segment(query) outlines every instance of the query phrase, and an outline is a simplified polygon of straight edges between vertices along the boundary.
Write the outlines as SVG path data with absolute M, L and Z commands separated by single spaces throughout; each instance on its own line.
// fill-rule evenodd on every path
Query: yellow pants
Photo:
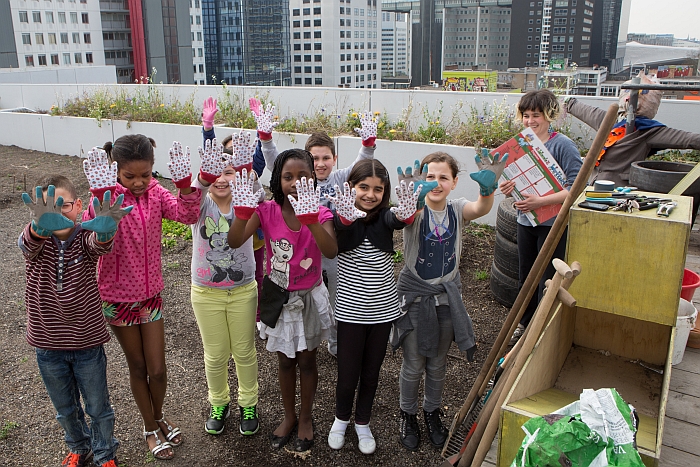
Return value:
M 222 406 L 230 402 L 230 390 L 228 382 L 228 367 L 229 357 L 233 356 L 238 383 L 238 405 L 245 407 L 256 405 L 258 401 L 258 366 L 255 345 L 255 325 L 257 302 L 257 285 L 255 281 L 246 285 L 229 290 L 191 285 L 191 302 L 203 342 L 205 370 L 208 387 L 208 399 L 211 405 Z

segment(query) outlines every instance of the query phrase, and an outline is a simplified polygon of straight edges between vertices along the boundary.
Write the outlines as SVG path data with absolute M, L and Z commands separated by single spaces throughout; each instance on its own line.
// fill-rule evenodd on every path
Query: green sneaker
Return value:
M 211 406 L 210 415 L 205 424 L 205 431 L 210 434 L 217 435 L 222 433 L 225 427 L 225 419 L 229 417 L 230 413 L 229 403 L 224 406 Z
M 240 426 L 239 430 L 242 435 L 252 435 L 258 432 L 259 428 L 259 418 L 256 406 L 244 407 L 239 406 L 240 412 Z

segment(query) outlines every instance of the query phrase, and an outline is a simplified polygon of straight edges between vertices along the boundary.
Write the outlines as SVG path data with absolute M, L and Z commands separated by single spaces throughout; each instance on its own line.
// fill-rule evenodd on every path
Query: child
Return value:
M 338 159 L 333 140 L 328 134 L 321 132 L 311 133 L 304 148 L 312 154 L 314 162 L 314 170 L 321 195 L 321 201 L 324 206 L 332 208 L 329 197 L 335 194 L 334 189 L 335 185 L 343 185 L 354 165 L 361 160 L 373 158 L 376 145 L 377 123 L 370 113 L 364 112 L 360 118 L 361 128 L 354 128 L 362 139 L 362 145 L 357 158 L 351 165 L 343 169 L 333 171 Z M 267 109 L 263 109 L 258 100 L 251 99 L 250 107 L 256 119 L 258 132 L 267 166 L 271 171 L 277 156 L 277 149 L 272 140 L 272 132 L 277 123 L 273 121 L 274 117 L 274 107 L 268 104 Z M 324 257 L 322 262 L 331 302 L 334 303 L 337 285 L 337 260 Z M 337 350 L 335 325 L 333 326 L 328 341 L 328 349 L 332 356 L 336 356 Z
M 320 205 L 319 189 L 314 187 L 313 158 L 308 152 L 300 149 L 291 149 L 281 153 L 275 162 L 271 180 L 272 200 L 258 205 L 259 195 L 253 192 L 253 182 L 244 170 L 232 188 L 235 218 L 228 235 L 229 246 L 237 249 L 251 236 L 258 227 L 262 227 L 267 243 L 267 276 L 263 284 L 263 296 L 261 306 L 261 334 L 267 337 L 267 350 L 277 353 L 279 365 L 278 374 L 285 415 L 283 421 L 270 436 L 272 449 L 279 449 L 288 442 L 298 422 L 298 435 L 294 444 L 294 451 L 303 452 L 311 448 L 314 438 L 311 413 L 317 385 L 316 349 L 322 339 L 327 338 L 333 321 L 327 290 L 321 279 L 321 254 L 329 258 L 336 257 L 337 249 L 331 211 Z M 298 420 L 295 412 L 296 366 L 300 370 L 301 408 Z
M 400 179 L 418 181 L 423 179 L 437 184 L 425 195 L 425 206 L 416 213 L 414 222 L 404 229 L 404 249 L 405 265 L 398 277 L 399 301 L 407 312 L 395 323 L 392 341 L 394 348 L 403 347 L 403 359 L 400 376 L 400 442 L 408 450 L 417 451 L 420 443 L 420 432 L 417 421 L 419 383 L 425 372 L 423 411 L 429 440 L 434 447 L 442 447 L 448 434 L 440 419 L 447 355 L 451 342 L 455 340 L 460 350 L 465 351 L 470 362 L 475 351 L 475 341 L 471 321 L 461 297 L 461 284 L 459 270 L 464 224 L 488 213 L 493 204 L 493 194 L 504 165 L 505 158 L 499 162 L 498 156 L 491 163 L 486 153 L 476 159 L 480 171 L 469 175 L 480 185 L 480 196 L 476 202 L 469 202 L 465 199 L 447 200 L 448 195 L 457 185 L 459 168 L 457 161 L 447 153 L 437 152 L 425 157 L 422 162 L 423 172 L 419 174 L 419 166 L 416 160 L 415 173 L 408 171 L 405 178 L 399 169 Z
M 215 116 L 218 111 L 217 100 L 209 96 L 203 103 L 202 121 L 204 144 L 208 141 L 215 140 L 214 120 Z M 264 239 L 262 235 L 262 231 L 258 230 L 253 237 L 253 244 L 255 264 L 255 278 L 257 285 L 259 299 L 262 285 L 263 275 L 264 251 L 262 247 L 264 246 Z M 253 157 L 252 166 L 253 170 L 257 173 L 258 177 L 262 176 L 266 163 L 262 153 L 260 142 L 258 138 Z M 231 148 L 233 144 L 233 135 L 227 135 L 221 142 L 224 148 Z M 256 321 L 259 327 L 259 303 L 256 312 Z
M 119 443 L 114 437 L 114 412 L 110 404 L 106 373 L 106 356 L 103 345 L 110 339 L 104 322 L 96 279 L 97 259 L 112 249 L 114 233 L 120 220 L 131 208 L 121 209 L 122 196 L 110 207 L 110 194 L 105 194 L 103 208 L 95 200 L 99 216 L 90 223 L 74 224 L 83 206 L 74 186 L 66 177 L 55 175 L 42 178 L 36 188 L 36 203 L 25 192 L 22 199 L 32 212 L 32 221 L 24 229 L 17 242 L 26 260 L 27 342 L 36 349 L 38 368 L 50 398 L 57 412 L 56 418 L 63 429 L 66 443 L 70 451 L 61 465 L 80 467 L 93 459 L 98 466 L 117 467 L 116 453 Z M 90 427 L 86 424 L 85 412 L 91 417 Z M 84 409 L 79 402 L 82 396 Z
M 530 271 L 555 219 L 551 219 L 533 227 L 524 214 L 545 205 L 562 204 L 582 165 L 580 153 L 574 143 L 564 135 L 553 131 L 550 124 L 557 119 L 560 110 L 557 98 L 550 90 L 543 89 L 526 93 L 518 103 L 517 114 L 518 119 L 522 119 L 523 125 L 532 129 L 560 166 L 566 176 L 565 188 L 559 192 L 541 197 L 534 194 L 523 194 L 525 199 L 514 204 L 518 211 L 517 226 L 517 240 L 519 263 L 519 282 L 521 288 Z M 537 295 L 533 295 L 509 343 L 513 346 L 524 332 L 531 319 L 544 292 L 544 282 L 555 274 L 555 270 L 550 261 L 540 281 Z M 565 230 L 551 258 L 564 259 L 567 234 Z M 510 195 L 516 186 L 513 180 L 501 184 L 499 188 L 506 196 Z
M 340 449 L 344 446 L 345 432 L 350 419 L 356 390 L 355 429 L 359 440 L 358 445 L 362 454 L 372 454 L 376 448 L 376 443 L 369 426 L 373 402 L 378 384 L 380 368 L 384 359 L 392 322 L 400 316 L 393 261 L 393 231 L 401 229 L 412 222 L 420 189 L 415 191 L 404 183 L 397 187 L 398 207 L 389 208 L 390 194 L 390 182 L 387 170 L 378 160 L 369 159 L 357 162 L 350 173 L 343 193 L 335 186 L 336 195 L 332 200 L 337 209 L 334 219 L 338 242 L 338 290 L 334 309 L 337 322 L 338 377 L 336 388 L 336 416 L 328 437 L 328 444 L 333 449 Z
M 220 145 L 207 140 L 201 159 L 217 162 L 214 166 L 205 168 L 202 172 L 211 176 L 201 174 L 193 185 L 209 195 L 202 196 L 199 219 L 192 227 L 193 241 L 191 300 L 204 348 L 204 359 L 208 388 L 208 398 L 212 408 L 204 427 L 207 433 L 217 435 L 223 432 L 226 419 L 229 415 L 230 391 L 228 383 L 228 359 L 233 355 L 238 383 L 238 403 L 240 414 L 239 432 L 244 435 L 254 435 L 259 429 L 257 406 L 258 398 L 258 366 L 255 345 L 255 322 L 258 293 L 254 276 L 256 265 L 253 250 L 253 242 L 249 239 L 238 249 L 230 248 L 227 241 L 228 232 L 234 216 L 229 181 L 233 180 L 237 171 L 252 160 L 255 147 L 250 145 L 248 133 L 234 134 L 232 145 L 237 151 L 236 157 L 227 158 L 232 148 L 223 149 L 226 154 L 222 154 Z
M 164 332 L 161 292 L 164 287 L 161 269 L 161 245 L 162 219 L 166 218 L 191 225 L 198 220 L 201 191 L 190 187 L 191 167 L 189 148 L 184 152 L 176 141 L 169 153 L 170 159 L 168 166 L 180 195 L 174 196 L 152 177 L 155 141 L 145 136 L 136 134 L 123 136 L 104 145 L 106 156 L 94 149 L 83 165 L 94 197 L 107 188 L 124 196 L 124 204 L 134 207 L 134 213 L 125 220 L 115 238 L 113 252 L 100 258 L 98 280 L 104 315 L 124 351 L 129 369 L 130 386 L 143 420 L 144 437 L 155 459 L 170 459 L 175 455 L 172 447 L 182 444 L 182 432 L 162 413 L 167 384 Z M 86 221 L 95 215 L 91 208 L 82 215 Z M 110 166 L 107 155 L 112 162 Z

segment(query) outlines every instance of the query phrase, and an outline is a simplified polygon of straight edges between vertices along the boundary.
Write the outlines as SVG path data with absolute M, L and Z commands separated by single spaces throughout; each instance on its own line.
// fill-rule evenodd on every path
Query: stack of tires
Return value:
M 496 300 L 503 305 L 508 307 L 512 306 L 518 294 L 519 284 L 519 264 L 517 244 L 517 214 L 514 205 L 514 198 L 508 196 L 500 204 L 497 212 L 495 249 L 490 278 L 490 288 Z

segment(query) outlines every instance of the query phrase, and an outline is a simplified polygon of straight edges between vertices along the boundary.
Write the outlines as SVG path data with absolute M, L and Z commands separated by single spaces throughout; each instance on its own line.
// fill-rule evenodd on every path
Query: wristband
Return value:
M 33 219 L 32 219 L 30 228 L 32 232 L 36 237 L 44 239 L 51 237 L 52 233 L 51 231 L 44 229 L 40 228 L 36 223 Z
M 257 129 L 258 136 L 261 141 L 268 141 L 272 139 L 272 132 L 265 132 L 258 130 Z
M 178 189 L 190 188 L 191 184 L 191 174 L 178 181 L 173 181 L 173 182 Z
M 376 136 L 371 136 L 364 140 L 362 140 L 362 145 L 366 147 L 374 147 L 376 143 Z
M 250 163 L 239 166 L 235 166 L 234 169 L 237 172 L 242 172 L 243 169 L 245 169 L 249 174 L 252 173 L 252 162 Z
M 237 218 L 243 220 L 250 220 L 256 209 L 257 208 L 242 206 L 234 206 L 234 213 Z
M 302 225 L 308 225 L 318 223 L 318 220 L 319 212 L 310 212 L 312 213 L 300 214 L 295 215 Z
M 116 187 L 117 186 L 110 186 L 112 187 L 92 188 L 91 187 L 90 191 L 93 195 L 93 196 L 99 200 L 102 200 L 104 196 L 104 193 L 109 190 L 111 193 L 115 193 Z
M 415 217 L 415 211 L 411 216 L 406 219 L 400 221 L 407 225 L 411 225 L 414 221 Z
M 199 175 L 201 179 L 205 181 L 210 184 L 214 184 L 219 177 L 215 175 L 205 172 L 200 169 Z
M 110 232 L 102 233 L 95 232 L 97 241 L 99 243 L 108 243 L 115 235 L 117 231 L 115 230 Z
M 341 223 L 346 226 L 352 225 L 353 221 L 350 220 L 340 215 L 338 215 L 338 217 Z

